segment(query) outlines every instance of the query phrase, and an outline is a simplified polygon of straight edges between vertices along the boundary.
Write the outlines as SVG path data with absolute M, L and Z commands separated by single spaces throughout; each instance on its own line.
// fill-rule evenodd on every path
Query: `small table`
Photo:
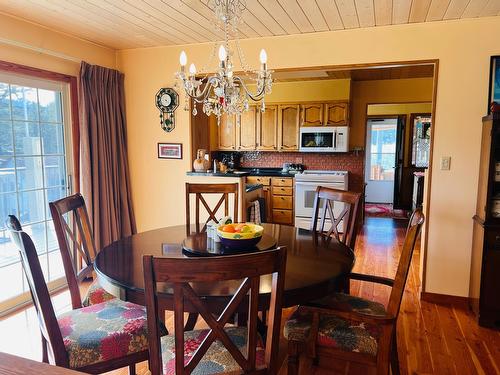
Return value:
M 350 272 L 354 264 L 354 254 L 350 248 L 334 239 L 315 234 L 309 231 L 285 225 L 271 224 L 263 224 L 265 234 L 274 238 L 278 246 L 287 246 L 287 259 L 283 307 L 289 307 L 320 298 L 335 290 L 336 280 Z M 107 291 L 125 300 L 145 305 L 144 295 L 143 256 L 148 255 L 178 258 L 187 257 L 182 248 L 182 243 L 190 234 L 195 232 L 195 225 L 189 227 L 182 225 L 163 228 L 136 234 L 113 243 L 100 251 L 95 260 L 95 269 L 100 283 Z M 220 312 L 231 298 L 241 281 L 236 280 L 210 284 L 192 284 L 194 291 L 206 300 L 209 307 L 215 312 Z M 157 289 L 160 309 L 173 310 L 173 292 L 169 283 L 159 283 Z M 271 275 L 262 276 L 260 287 L 259 307 L 260 311 L 268 309 L 271 289 Z M 185 304 L 186 312 L 198 313 L 190 304 Z

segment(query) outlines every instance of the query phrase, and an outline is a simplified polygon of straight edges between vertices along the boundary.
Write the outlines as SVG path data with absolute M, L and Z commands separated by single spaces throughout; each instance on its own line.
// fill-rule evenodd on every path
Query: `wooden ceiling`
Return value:
M 214 30 L 211 6 L 212 0 L 0 0 L 0 11 L 12 15 L 116 49 L 120 49 L 216 41 L 221 39 L 221 33 Z M 246 0 L 247 6 L 240 29 L 240 38 L 306 33 L 396 24 L 412 23 L 500 15 L 500 0 Z

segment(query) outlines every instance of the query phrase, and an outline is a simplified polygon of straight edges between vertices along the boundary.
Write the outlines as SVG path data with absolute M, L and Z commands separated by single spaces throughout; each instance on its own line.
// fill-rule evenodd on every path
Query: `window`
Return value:
M 0 290 L 0 312 L 29 299 L 29 289 L 23 274 L 18 252 L 11 240 L 5 226 L 6 215 L 13 214 L 18 217 L 25 231 L 32 237 L 38 252 L 40 261 L 46 280 L 52 288 L 62 285 L 63 268 L 53 224 L 47 203 L 68 195 L 71 162 L 68 144 L 71 138 L 68 107 L 68 88 L 66 83 L 32 78 L 0 72 L 0 282 L 3 286 Z
M 371 127 L 370 148 L 370 180 L 380 180 L 393 181 L 394 179 L 395 157 L 396 147 L 397 123 L 391 124 L 379 124 L 374 122 Z

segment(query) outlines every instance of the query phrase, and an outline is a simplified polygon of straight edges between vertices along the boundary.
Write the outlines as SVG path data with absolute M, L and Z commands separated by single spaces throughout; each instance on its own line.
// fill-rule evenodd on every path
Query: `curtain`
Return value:
M 93 228 L 97 249 L 101 249 L 112 242 L 136 232 L 136 227 L 131 199 L 129 171 L 127 155 L 126 134 L 126 123 L 124 93 L 124 75 L 118 71 L 82 62 L 80 70 L 79 82 L 80 98 L 80 168 L 81 190 L 86 202 Z

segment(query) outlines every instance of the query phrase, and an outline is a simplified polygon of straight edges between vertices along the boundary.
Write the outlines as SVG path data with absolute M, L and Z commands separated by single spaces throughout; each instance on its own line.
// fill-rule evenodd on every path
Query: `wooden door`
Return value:
M 263 197 L 265 198 L 266 206 L 266 210 L 265 208 L 266 214 L 266 222 L 271 223 L 272 221 L 272 191 L 270 186 L 264 186 L 263 189 Z
M 325 103 L 325 116 L 324 125 L 344 126 L 348 124 L 349 102 L 337 102 L 335 103 Z
M 220 121 L 218 132 L 219 134 L 219 150 L 236 150 L 236 115 L 228 115 L 226 114 L 221 116 Z
M 323 115 L 324 103 L 311 103 L 309 104 L 301 104 L 301 126 L 319 126 L 323 125 Z
M 299 116 L 300 112 L 299 105 L 281 105 L 279 108 L 279 149 L 285 151 L 297 151 L 299 147 L 299 122 L 300 124 Z
M 257 149 L 260 150 L 272 151 L 276 151 L 278 147 L 277 136 L 278 130 L 277 132 L 278 125 L 277 116 L 278 112 L 276 104 L 273 106 L 267 106 L 265 112 L 260 112 L 260 116 L 258 116 L 258 140 Z
M 240 117 L 239 123 L 239 127 L 237 131 L 238 147 L 236 147 L 240 150 L 256 150 L 257 126 L 257 110 L 256 106 L 250 106 L 248 110 L 243 112 Z

